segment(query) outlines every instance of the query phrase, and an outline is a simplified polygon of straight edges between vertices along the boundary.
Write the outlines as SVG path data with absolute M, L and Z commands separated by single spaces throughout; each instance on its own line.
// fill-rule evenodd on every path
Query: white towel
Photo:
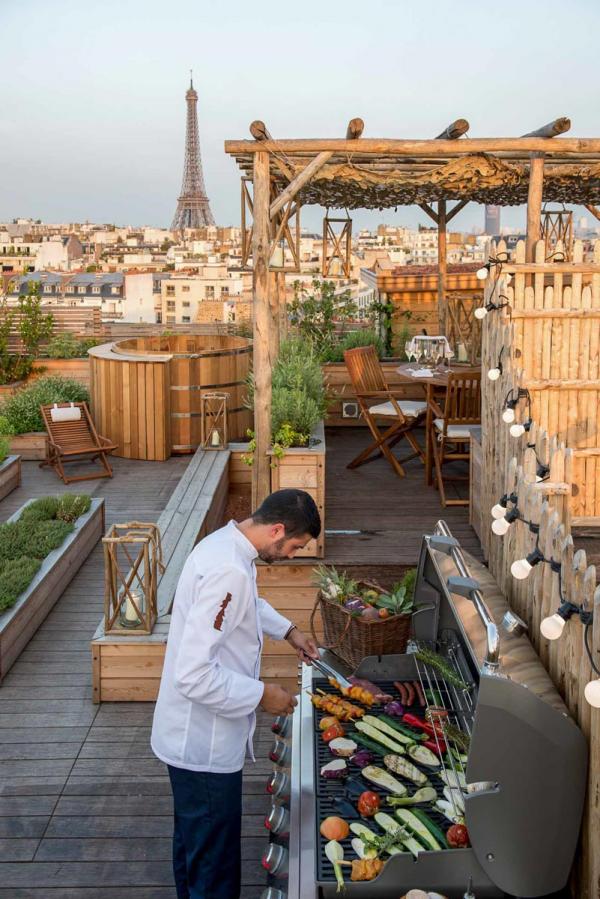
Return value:
M 50 411 L 51 420 L 54 422 L 59 422 L 79 420 L 81 419 L 81 409 L 72 403 L 71 403 L 69 407 L 62 407 L 60 409 L 56 403 Z

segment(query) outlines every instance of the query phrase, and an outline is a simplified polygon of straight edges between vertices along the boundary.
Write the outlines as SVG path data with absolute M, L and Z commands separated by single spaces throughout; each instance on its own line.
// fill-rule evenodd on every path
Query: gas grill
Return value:
M 399 699 L 392 681 L 418 682 L 431 703 L 430 720 L 441 729 L 449 722 L 471 736 L 467 763 L 463 765 L 458 754 L 440 752 L 445 780 L 465 779 L 464 814 L 471 844 L 470 848 L 420 852 L 416 859 L 407 851 L 388 857 L 377 879 L 353 884 L 345 874 L 347 895 L 370 899 L 399 899 L 410 887 L 436 891 L 454 899 L 463 896 L 470 882 L 476 899 L 501 899 L 506 896 L 541 897 L 562 888 L 568 879 L 578 836 L 585 792 L 587 753 L 586 741 L 567 711 L 521 627 L 490 589 L 472 578 L 459 545 L 442 521 L 433 535 L 424 537 L 418 566 L 412 636 L 406 654 L 366 658 L 355 672 Z M 303 666 L 299 704 L 293 717 L 292 735 L 280 732 L 275 750 L 275 790 L 282 785 L 279 802 L 290 809 L 284 816 L 274 810 L 272 822 L 284 820 L 287 840 L 274 842 L 269 855 L 278 877 L 270 880 L 271 899 L 332 899 L 337 889 L 333 868 L 326 857 L 318 825 L 328 815 L 344 816 L 333 802 L 347 791 L 344 782 L 320 777 L 320 768 L 334 758 L 320 737 L 319 720 L 325 713 L 313 707 L 309 694 L 318 690 L 339 695 L 333 686 L 310 666 Z M 425 647 L 442 655 L 456 677 L 468 685 L 464 690 L 414 654 Z M 451 823 L 436 807 L 421 806 L 444 833 Z M 350 764 L 350 778 L 384 798 L 385 793 L 361 776 L 359 768 Z M 436 770 L 420 768 L 441 797 L 444 785 Z M 347 861 L 356 858 L 348 839 L 342 841 Z M 341 673 L 348 673 L 334 656 L 323 654 Z M 379 827 L 369 818 L 359 821 L 378 833 Z M 407 710 L 424 718 L 424 709 L 415 705 Z M 383 711 L 382 706 L 372 705 L 369 715 Z M 501 634 L 499 623 L 505 615 L 507 627 Z M 381 810 L 393 816 L 394 810 L 382 804 Z M 347 727 L 346 736 L 352 738 L 353 727 Z

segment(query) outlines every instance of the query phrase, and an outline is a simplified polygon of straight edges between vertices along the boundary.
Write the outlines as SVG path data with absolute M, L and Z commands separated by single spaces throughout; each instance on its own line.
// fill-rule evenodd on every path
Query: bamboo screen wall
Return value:
M 536 245 L 535 266 L 525 265 L 525 244 L 517 244 L 513 260 L 506 264 L 496 286 L 493 303 L 504 294 L 510 306 L 511 330 L 501 330 L 500 325 L 506 322 L 505 310 L 490 312 L 484 323 L 482 357 L 484 370 L 496 366 L 502 349 L 502 365 L 521 370 L 520 386 L 530 391 L 533 417 L 538 426 L 573 449 L 573 495 L 571 503 L 572 523 L 576 525 L 600 525 L 600 436 L 597 431 L 600 408 L 600 240 L 593 247 L 593 262 L 583 264 L 583 245 L 575 241 L 571 263 L 545 262 L 545 243 L 541 241 Z M 492 252 L 497 256 L 505 249 L 500 243 Z M 488 300 L 493 289 L 493 277 L 486 291 Z M 510 284 L 506 284 L 505 272 L 513 276 Z M 518 409 L 525 415 L 525 404 L 520 402 Z

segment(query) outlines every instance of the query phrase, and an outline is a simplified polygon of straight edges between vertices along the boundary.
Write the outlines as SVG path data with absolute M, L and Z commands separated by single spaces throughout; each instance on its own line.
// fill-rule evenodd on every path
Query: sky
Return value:
M 456 0 L 345 0 L 304 0 L 300 3 L 187 0 L 103 0 L 91 3 L 69 0 L 0 0 L 2 111 L 0 118 L 0 222 L 26 216 L 49 221 L 93 221 L 169 227 L 181 186 L 185 129 L 185 93 L 192 68 L 198 103 L 203 168 L 208 195 L 217 224 L 240 224 L 239 175 L 235 162 L 224 153 L 223 141 L 248 137 L 249 122 L 261 118 L 276 138 L 343 137 L 349 119 L 358 115 L 365 120 L 364 137 L 431 138 L 459 116 L 471 121 L 470 137 L 518 136 L 562 115 L 572 118 L 571 136 L 599 136 L 600 78 L 596 36 L 600 29 L 599 0 L 506 0 L 501 4 Z M 379 221 L 413 226 L 429 222 L 418 208 L 407 207 L 385 212 L 353 212 L 354 228 L 374 226 Z M 471 204 L 452 221 L 458 231 L 483 226 L 483 207 Z M 311 206 L 302 211 L 304 226 L 319 229 L 324 210 Z M 504 209 L 502 224 L 517 227 L 524 223 L 523 208 Z

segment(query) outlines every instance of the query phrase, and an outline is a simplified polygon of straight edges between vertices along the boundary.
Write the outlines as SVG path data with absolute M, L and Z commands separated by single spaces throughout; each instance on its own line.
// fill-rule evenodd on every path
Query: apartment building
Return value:
M 227 269 L 227 265 L 220 263 L 200 265 L 194 272 L 176 272 L 161 284 L 162 312 L 162 321 L 166 324 L 183 324 L 201 321 L 228 321 L 232 312 L 231 303 L 235 303 L 251 290 L 251 273 Z

